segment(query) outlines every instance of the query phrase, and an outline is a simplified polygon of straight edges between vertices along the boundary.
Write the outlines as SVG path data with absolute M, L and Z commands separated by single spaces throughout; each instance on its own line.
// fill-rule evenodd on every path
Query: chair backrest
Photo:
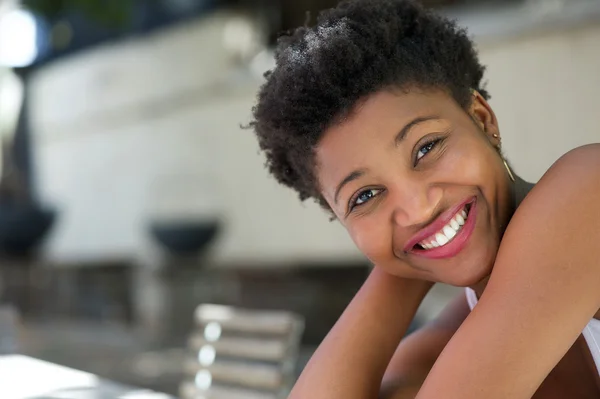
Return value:
M 180 395 L 182 399 L 277 399 L 287 397 L 295 378 L 295 372 L 300 340 L 304 327 L 304 318 L 294 313 L 285 311 L 257 310 L 244 309 L 227 306 L 208 304 L 203 304 L 197 307 L 194 316 L 196 328 L 189 337 L 188 348 L 189 357 L 184 361 L 184 372 L 186 376 L 180 387 Z

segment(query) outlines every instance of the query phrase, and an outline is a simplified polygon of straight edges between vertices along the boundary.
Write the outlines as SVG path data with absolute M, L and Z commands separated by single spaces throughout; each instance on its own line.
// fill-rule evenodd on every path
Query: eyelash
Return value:
M 416 166 L 417 162 L 424 157 L 439 144 L 442 140 L 441 138 L 437 138 L 427 142 L 421 146 L 419 148 L 415 155 L 414 159 L 415 159 L 413 164 Z M 426 153 L 425 153 L 420 157 L 418 156 L 421 151 L 427 147 L 429 147 Z
M 359 192 L 350 199 L 349 206 L 349 212 L 350 212 L 355 209 L 355 208 L 365 204 L 371 200 L 373 198 L 374 198 L 381 193 L 382 189 L 368 189 Z M 361 203 L 357 203 L 361 196 L 370 192 L 375 192 L 375 194 L 374 194 L 363 202 Z
M 365 204 L 378 195 L 384 190 L 382 189 L 368 189 L 359 192 L 350 199 L 349 204 L 349 211 L 348 213 L 352 212 L 355 208 L 359 207 Z M 437 138 L 422 144 L 424 145 L 420 146 L 414 157 L 414 166 L 431 151 L 444 139 L 441 138 Z M 363 194 L 369 193 L 370 192 L 376 192 L 367 199 L 361 203 L 356 203 Z M 427 147 L 429 147 L 425 153 L 421 157 L 417 157 L 420 151 Z

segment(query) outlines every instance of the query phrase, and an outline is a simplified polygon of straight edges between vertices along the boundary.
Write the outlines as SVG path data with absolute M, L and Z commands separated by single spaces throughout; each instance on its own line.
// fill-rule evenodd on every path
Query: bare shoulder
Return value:
M 600 272 L 597 261 L 599 254 L 589 248 L 598 248 L 597 241 L 600 237 L 600 144 L 590 144 L 569 151 L 554 163 L 521 203 L 510 221 L 499 249 L 499 259 L 506 259 L 508 262 L 496 262 L 493 275 L 498 275 L 500 271 L 506 269 L 505 263 L 515 262 L 517 258 L 535 264 L 549 264 L 559 262 L 586 265 L 592 270 Z
M 542 177 L 525 199 L 517 211 L 512 225 L 521 223 L 533 218 L 539 223 L 539 217 L 553 215 L 560 216 L 557 212 L 568 208 L 570 214 L 584 222 L 597 222 L 600 211 L 600 144 L 589 144 L 569 151 L 557 160 Z
M 600 255 L 600 248 L 597 244 L 600 239 L 600 144 L 592 144 L 572 149 L 557 160 L 548 170 L 522 202 L 511 219 L 500 246 L 497 259 L 487 291 L 502 279 L 506 281 L 506 291 L 514 295 L 519 286 L 514 280 L 517 275 L 523 279 L 530 273 L 537 276 L 543 273 L 546 278 L 539 278 L 535 286 L 520 288 L 544 291 L 543 285 L 551 286 L 556 281 L 583 276 L 588 278 L 578 282 L 581 292 L 589 293 L 591 304 L 599 299 L 597 287 L 600 282 L 600 268 L 598 262 Z M 573 297 L 574 293 L 565 291 L 563 301 Z M 517 264 L 528 265 L 527 269 L 517 269 Z M 595 286 L 589 289 L 583 287 L 593 281 Z M 598 303 L 595 307 L 598 311 Z
M 569 151 L 558 160 L 555 164 L 557 164 L 565 162 L 569 163 L 574 162 L 582 162 L 595 164 L 596 166 L 600 165 L 600 143 L 592 143 L 575 148 Z
M 543 190 L 554 189 L 567 188 L 595 189 L 600 185 L 600 143 L 581 146 L 569 151 L 557 160 L 544 175 L 538 184 Z

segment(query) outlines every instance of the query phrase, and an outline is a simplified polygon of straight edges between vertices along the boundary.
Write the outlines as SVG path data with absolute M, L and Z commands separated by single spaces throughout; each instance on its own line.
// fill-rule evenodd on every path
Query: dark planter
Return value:
M 191 255 L 198 254 L 215 239 L 220 229 L 221 222 L 216 220 L 188 221 L 168 221 L 154 222 L 150 224 L 150 232 L 153 237 L 165 250 L 174 255 Z
M 39 247 L 47 236 L 54 223 L 56 215 L 56 211 L 51 209 L 42 208 L 32 205 L 6 205 L 0 204 L 0 251 L 6 254 L 13 255 L 24 255 Z

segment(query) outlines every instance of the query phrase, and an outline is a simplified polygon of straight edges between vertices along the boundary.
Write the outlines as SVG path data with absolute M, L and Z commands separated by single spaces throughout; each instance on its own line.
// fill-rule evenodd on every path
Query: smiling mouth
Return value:
M 472 203 L 468 203 L 454 215 L 450 221 L 437 232 L 414 245 L 414 249 L 421 251 L 426 251 L 445 246 L 449 244 L 463 228 L 468 218 Z

